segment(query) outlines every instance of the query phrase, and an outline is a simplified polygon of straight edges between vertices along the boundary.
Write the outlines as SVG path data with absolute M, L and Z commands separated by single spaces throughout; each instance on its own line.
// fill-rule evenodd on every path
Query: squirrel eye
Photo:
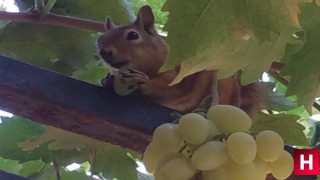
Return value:
M 130 31 L 127 35 L 127 40 L 135 40 L 139 39 L 139 37 L 138 33 L 134 32 L 135 31 Z

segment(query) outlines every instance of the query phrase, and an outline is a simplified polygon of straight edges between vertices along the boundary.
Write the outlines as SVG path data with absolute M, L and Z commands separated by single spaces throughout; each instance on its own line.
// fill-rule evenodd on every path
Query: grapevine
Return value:
M 154 132 L 153 139 L 146 149 L 144 153 L 143 161 L 148 171 L 154 175 L 156 180 L 187 180 L 191 179 L 214 180 L 266 180 L 267 174 L 271 173 L 276 179 L 285 179 L 290 176 L 293 170 L 293 158 L 288 152 L 284 150 L 284 143 L 280 135 L 275 132 L 270 130 L 266 130 L 253 135 L 249 131 L 252 124 L 250 117 L 245 112 L 238 108 L 230 105 L 217 105 L 210 108 L 205 117 L 196 113 L 190 113 L 182 116 L 177 124 L 166 123 L 158 127 Z

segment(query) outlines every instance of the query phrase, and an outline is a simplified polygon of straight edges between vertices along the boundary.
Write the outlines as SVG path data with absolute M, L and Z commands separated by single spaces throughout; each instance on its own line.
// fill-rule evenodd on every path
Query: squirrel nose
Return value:
M 112 50 L 101 49 L 99 53 L 100 53 L 100 56 L 104 59 L 111 59 L 113 54 Z

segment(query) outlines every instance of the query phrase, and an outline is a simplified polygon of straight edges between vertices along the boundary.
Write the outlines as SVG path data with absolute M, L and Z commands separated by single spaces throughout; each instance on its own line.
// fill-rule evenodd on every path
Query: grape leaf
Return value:
M 283 139 L 285 143 L 286 144 L 291 145 L 306 146 L 310 145 L 306 137 L 302 131 L 306 128 L 297 122 L 297 121 L 300 117 L 296 115 L 285 114 L 281 114 L 271 115 L 263 114 L 257 119 L 257 123 L 252 126 L 250 130 L 250 132 L 254 134 L 260 132 L 264 130 L 271 130 L 277 132 Z M 290 131 L 287 130 L 289 129 Z
M 64 169 L 60 169 L 61 179 L 62 180 L 96 180 L 93 178 L 91 178 L 86 175 L 84 171 L 68 171 Z M 57 176 L 54 168 L 51 164 L 51 166 L 46 166 L 42 173 L 38 174 L 31 177 L 32 179 L 41 180 L 57 180 Z
M 21 163 L 31 160 L 36 160 L 41 159 L 46 162 L 51 161 L 51 156 L 47 153 L 47 149 L 45 145 L 41 146 L 34 150 L 29 152 L 22 151 L 18 146 L 17 143 L 30 139 L 43 133 L 43 126 L 39 124 L 17 117 L 11 118 L 2 118 L 2 122 L 0 125 L 0 156 L 6 159 L 17 160 Z
M 232 48 L 230 49 L 232 42 L 226 41 L 216 45 L 218 47 L 214 49 L 209 49 L 201 55 L 197 55 L 194 59 L 187 60 L 182 62 L 180 71 L 176 78 L 172 84 L 178 83 L 185 77 L 196 72 L 206 69 L 207 70 L 212 70 L 219 69 L 219 78 L 221 79 L 226 78 L 232 75 L 239 70 L 239 66 L 243 68 L 241 79 L 241 84 L 248 84 L 253 82 L 261 76 L 262 72 L 268 70 L 270 66 L 274 60 L 279 59 L 284 55 L 286 44 L 291 41 L 292 37 L 291 34 L 296 31 L 296 29 L 288 26 L 284 26 L 281 32 L 280 36 L 274 33 L 270 33 L 271 37 L 270 41 L 266 41 L 262 43 L 255 39 L 238 42 L 237 47 Z
M 0 157 L 0 169 L 4 171 L 16 174 L 22 169 L 22 167 L 19 163 L 19 161 L 13 160 L 4 159 Z
M 50 126 L 46 126 L 45 128 L 45 132 L 41 135 L 36 138 L 26 140 L 26 141 L 19 143 L 19 146 L 23 148 L 23 150 L 28 151 L 35 150 L 38 146 L 48 142 L 48 149 L 51 150 L 58 150 L 63 149 L 65 150 L 89 147 L 93 146 L 97 146 L 101 144 L 102 143 L 98 141 L 91 138 L 79 135 L 80 134 L 71 133 L 67 131 Z
M 61 173 L 61 180 L 88 180 L 89 178 L 86 174 L 85 172 L 81 171 L 80 172 L 76 171 L 66 171 L 64 169 Z M 56 176 L 50 176 L 52 177 L 47 179 L 48 180 L 56 180 Z
M 119 147 L 108 145 L 106 145 L 102 147 L 97 151 L 97 155 L 93 166 L 95 167 L 95 171 L 98 172 L 102 172 L 103 176 L 107 178 L 108 179 L 118 178 L 119 179 L 124 179 L 137 180 L 137 178 L 136 163 L 125 153 L 129 151 L 128 150 L 119 148 Z
M 293 38 L 292 34 L 298 30 L 290 26 L 285 25 L 281 31 L 279 37 L 276 33 L 271 33 L 271 38 L 270 42 L 267 41 L 260 45 L 255 46 L 247 51 L 248 64 L 244 68 L 241 77 L 241 84 L 248 84 L 253 82 L 257 80 L 261 76 L 263 72 L 268 71 L 273 61 L 276 61 L 280 59 L 284 56 L 285 50 L 287 43 L 291 42 Z
M 320 30 L 320 8 L 314 3 L 310 4 L 304 5 L 301 6 L 300 22 L 302 27 L 305 32 L 307 40 L 301 50 L 294 54 L 290 56 L 291 58 L 281 71 L 282 75 L 290 75 L 290 83 L 288 87 L 287 96 L 296 95 L 298 99 L 298 105 L 304 105 L 310 114 L 311 112 L 311 108 L 315 97 L 320 96 L 320 73 L 319 69 L 320 65 L 320 62 L 318 58 L 320 56 L 320 52 L 318 47 L 320 46 L 320 37 L 318 33 Z
M 266 108 L 270 110 L 280 111 L 284 111 L 291 110 L 297 108 L 297 104 L 295 103 L 294 103 L 284 96 L 286 95 L 284 94 L 276 91 L 275 93 L 273 90 L 275 86 L 275 83 L 265 82 L 267 83 L 261 83 L 260 81 L 259 85 L 261 92 L 261 94 L 265 95 L 263 104 L 265 104 Z
M 100 80 L 104 78 L 106 75 L 109 69 L 102 65 L 100 61 L 95 61 L 87 63 L 84 68 L 77 70 L 74 72 L 73 72 L 72 76 L 83 80 L 94 84 L 100 84 Z
M 69 1 L 58 0 L 55 4 L 53 11 L 59 10 L 60 13 L 62 8 L 68 15 L 83 18 L 87 18 L 101 21 L 105 21 L 106 17 L 111 16 L 115 23 L 120 24 L 131 22 L 134 20 L 135 16 L 133 12 L 133 5 L 126 0 L 90 0 L 92 1 L 84 0 L 67 0 Z
M 87 154 L 79 152 L 82 162 L 88 161 L 92 163 L 92 157 L 94 157 L 94 164 L 90 165 L 94 167 L 94 170 L 98 173 L 102 172 L 104 176 L 108 178 L 131 179 L 137 179 L 136 169 L 135 171 L 136 163 L 129 157 L 127 155 L 128 150 L 122 148 L 98 141 L 94 139 L 59 129 L 53 127 L 47 126 L 44 134 L 30 140 L 25 141 L 19 144 L 23 149 L 29 151 L 35 149 L 40 145 L 47 142 L 48 144 L 48 149 L 56 151 L 61 150 L 68 150 L 77 149 L 87 153 Z M 62 157 L 58 162 L 65 161 L 67 159 Z M 61 151 L 62 154 L 54 156 L 58 158 L 65 152 Z M 76 160 L 71 160 L 66 162 L 73 162 Z M 65 155 L 69 158 L 71 156 Z M 77 160 L 81 160 L 78 157 Z M 127 173 L 123 173 L 124 170 Z M 117 164 L 116 166 L 113 164 Z
M 33 160 L 35 161 L 28 161 L 21 164 L 22 168 L 21 169 L 18 173 L 20 175 L 26 177 L 30 176 L 39 171 L 44 164 L 44 162 L 37 160 Z
M 57 0 L 57 1 L 51 11 L 54 13 L 73 16 L 82 18 L 86 18 L 94 20 L 104 21 L 108 15 L 109 16 L 113 17 L 116 22 L 122 23 L 126 23 L 135 18 L 132 8 L 133 4 L 131 4 L 126 0 L 93 0 L 89 1 L 85 0 L 70 0 L 66 1 L 62 0 Z M 34 5 L 34 0 L 15 0 L 16 3 L 21 11 L 23 11 L 32 8 Z
M 79 69 L 89 62 L 93 60 L 93 56 L 96 52 L 95 47 L 95 41 L 92 37 L 90 32 L 76 29 L 58 27 L 35 25 L 21 23 L 10 23 L 0 29 L 0 52 L 16 59 L 25 61 L 66 74 L 71 74 L 74 70 Z
M 173 1 L 167 1 L 164 6 L 164 10 L 169 12 L 169 19 L 166 24 L 164 29 L 168 31 L 167 43 L 168 42 L 170 51 L 167 62 L 162 68 L 162 72 L 182 63 L 181 71 L 174 83 L 176 83 L 186 76 L 202 70 L 220 70 L 220 77 L 223 78 L 231 75 L 238 70 L 248 65 L 243 76 L 243 83 L 246 84 L 255 80 L 259 77 L 264 70 L 268 69 L 272 61 L 279 59 L 283 56 L 286 44 L 290 42 L 291 34 L 296 31 L 299 26 L 297 19 L 297 15 L 299 11 L 298 3 L 309 2 L 311 0 L 279 1 L 272 0 L 255 2 L 256 1 L 239 1 L 225 0 L 211 1 L 207 0 L 195 1 Z

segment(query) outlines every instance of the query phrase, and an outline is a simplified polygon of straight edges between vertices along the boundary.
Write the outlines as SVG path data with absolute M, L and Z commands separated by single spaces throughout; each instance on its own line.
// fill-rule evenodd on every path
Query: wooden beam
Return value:
M 3 180 L 30 180 L 28 179 L 27 178 L 12 174 L 8 173 L 4 171 L 1 171 L 0 169 L 0 179 Z
M 134 150 L 138 152 L 142 152 L 150 140 L 152 131 L 161 124 L 166 122 L 170 122 L 174 119 L 171 115 L 173 110 L 133 97 L 121 97 L 116 95 L 112 90 L 94 85 L 78 80 L 28 64 L 6 57 L 0 56 L 0 109 L 7 111 L 12 113 L 38 122 L 81 134 L 103 141 Z

